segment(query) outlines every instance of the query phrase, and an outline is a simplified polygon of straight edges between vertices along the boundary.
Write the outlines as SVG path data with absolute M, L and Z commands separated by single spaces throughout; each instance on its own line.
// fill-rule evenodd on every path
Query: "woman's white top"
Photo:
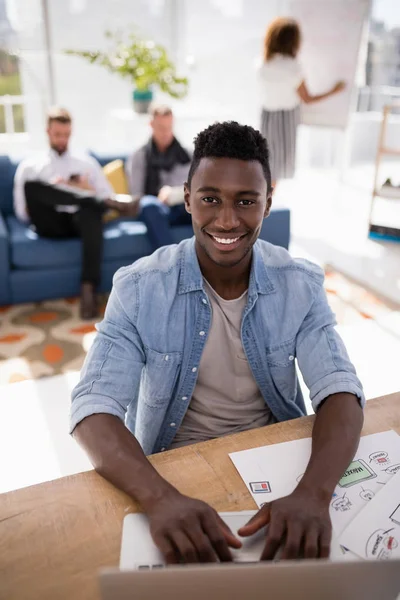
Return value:
M 304 78 L 301 67 L 298 60 L 289 56 L 280 54 L 275 54 L 270 60 L 261 64 L 258 70 L 258 77 L 260 86 L 261 102 L 263 108 L 268 111 L 287 110 L 295 109 L 300 103 L 300 99 L 297 90 Z

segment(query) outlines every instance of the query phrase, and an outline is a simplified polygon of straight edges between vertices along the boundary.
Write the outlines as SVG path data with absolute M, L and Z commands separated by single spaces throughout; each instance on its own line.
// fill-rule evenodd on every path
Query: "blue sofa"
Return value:
M 15 217 L 13 209 L 13 181 L 17 163 L 12 161 L 8 156 L 0 156 L 0 305 L 28 302 L 79 295 L 80 285 L 81 245 L 79 239 L 55 240 L 40 238 Z M 152 252 L 145 225 L 138 220 L 128 219 L 119 219 L 104 225 L 104 250 L 100 291 L 106 292 L 111 289 L 113 274 L 122 266 L 130 264 L 139 258 Z M 290 213 L 288 209 L 272 210 L 270 217 L 264 223 L 261 234 L 261 238 L 288 249 L 290 234 Z M 178 226 L 173 228 L 173 235 L 177 243 L 193 234 L 191 226 Z M 96 157 L 103 166 L 118 157 Z

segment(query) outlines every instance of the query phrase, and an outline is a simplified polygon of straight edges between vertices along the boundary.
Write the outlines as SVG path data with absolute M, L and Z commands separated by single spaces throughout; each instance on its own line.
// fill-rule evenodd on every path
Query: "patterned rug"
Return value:
M 95 321 L 82 321 L 79 316 L 79 298 L 68 299 L 18 305 L 7 307 L 0 307 L 0 384 L 16 382 L 28 379 L 33 379 L 81 369 L 85 356 L 93 341 L 95 334 Z M 100 314 L 104 314 L 106 298 L 102 298 Z
M 95 321 L 82 321 L 79 317 L 79 303 L 78 298 L 19 305 L 8 307 L 0 307 L 0 384 L 4 384 L 58 374 L 81 369 L 85 356 L 93 341 L 95 334 Z M 350 325 L 365 319 L 373 319 L 384 322 L 394 313 L 393 308 L 364 289 L 333 270 L 327 268 L 325 285 L 329 301 L 340 325 Z M 103 296 L 101 313 L 103 314 L 107 298 Z

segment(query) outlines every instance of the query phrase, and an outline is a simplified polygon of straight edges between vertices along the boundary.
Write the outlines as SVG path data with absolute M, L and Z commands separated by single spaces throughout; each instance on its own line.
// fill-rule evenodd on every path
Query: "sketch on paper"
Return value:
M 330 504 L 330 513 L 334 535 L 339 538 L 360 511 L 363 512 L 384 490 L 387 483 L 398 473 L 400 478 L 400 437 L 394 430 L 362 437 L 354 457 L 334 490 Z M 258 507 L 266 501 L 270 502 L 292 493 L 304 475 L 311 453 L 311 438 L 299 440 L 255 448 L 230 454 L 232 460 Z M 368 528 L 369 534 L 381 528 L 388 531 L 393 523 L 390 519 L 388 524 L 377 523 L 376 527 Z M 366 539 L 364 539 L 362 553 L 364 557 Z M 400 521 L 400 514 L 396 513 L 395 518 Z M 400 531 L 396 538 L 400 540 Z
M 367 558 L 374 558 L 380 560 L 386 560 L 392 558 L 392 552 L 397 549 L 398 543 L 393 534 L 393 529 L 386 530 L 379 529 L 370 536 L 367 542 L 365 554 Z
M 353 460 L 345 472 L 340 480 L 338 485 L 343 488 L 346 488 L 362 482 L 376 477 L 376 473 L 361 459 Z
M 365 490 L 366 489 L 362 488 L 360 493 L 360 497 L 364 500 L 369 501 L 373 498 L 375 494 L 370 490 L 369 489 Z
M 392 513 L 389 518 L 390 518 L 393 523 L 400 526 L 400 503 L 395 510 Z
M 346 497 L 346 493 L 342 496 L 337 496 L 333 501 L 331 505 L 336 511 L 339 511 L 344 512 L 350 510 L 352 506 L 350 499 Z
M 339 543 L 348 548 L 354 553 L 363 558 L 379 560 L 387 560 L 391 558 L 400 558 L 400 472 L 391 478 L 357 515 L 339 537 Z
M 369 455 L 370 460 L 370 464 L 372 461 L 375 465 L 380 466 L 385 465 L 386 467 L 390 465 L 390 460 L 388 456 L 388 453 L 384 451 L 378 451 L 373 453 Z
M 400 464 L 394 464 L 396 465 L 392 465 L 385 469 L 385 472 L 391 475 L 393 475 L 397 473 L 400 469 Z
M 251 491 L 255 494 L 266 493 L 270 493 L 271 489 L 270 485 L 268 481 L 261 481 L 257 482 L 250 482 L 249 484 Z

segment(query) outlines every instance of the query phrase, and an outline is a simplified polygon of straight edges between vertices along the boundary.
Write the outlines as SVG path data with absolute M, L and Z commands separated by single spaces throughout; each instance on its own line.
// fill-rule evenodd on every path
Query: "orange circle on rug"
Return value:
M 45 346 L 42 353 L 45 360 L 49 363 L 55 363 L 61 361 L 64 355 L 64 351 L 63 350 L 59 345 L 54 344 L 50 344 Z
M 59 316 L 58 313 L 54 312 L 41 312 L 33 314 L 29 318 L 29 320 L 33 323 L 44 323 L 49 322 L 55 320 Z
M 13 343 L 18 342 L 25 338 L 27 334 L 9 334 L 2 337 L 0 337 L 0 343 Z
M 96 330 L 95 326 L 91 324 L 86 324 L 88 325 L 83 325 L 72 329 L 71 328 L 70 333 L 79 334 L 85 334 L 93 332 L 97 331 Z

